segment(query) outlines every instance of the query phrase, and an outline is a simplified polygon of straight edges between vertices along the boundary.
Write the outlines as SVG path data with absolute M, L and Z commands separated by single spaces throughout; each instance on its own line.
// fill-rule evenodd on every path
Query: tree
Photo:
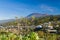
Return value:
M 53 19 L 53 21 L 57 21 L 58 17 L 57 19 L 57 16 L 54 16 Z
M 19 31 L 18 35 L 20 32 L 19 27 L 20 29 L 20 24 L 18 20 L 18 17 L 14 17 L 16 18 L 17 28 L 18 26 L 18 33 Z
M 34 23 L 35 17 L 33 15 L 31 18 L 32 25 L 34 25 Z

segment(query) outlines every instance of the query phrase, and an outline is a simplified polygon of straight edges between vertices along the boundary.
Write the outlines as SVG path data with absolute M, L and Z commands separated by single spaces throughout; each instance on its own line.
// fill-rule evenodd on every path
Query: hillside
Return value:
M 45 14 L 37 13 L 34 13 L 30 14 L 26 17 L 29 18 L 33 16 L 38 18 L 39 17 L 49 16 L 47 15 L 49 14 Z
M 0 20 L 0 24 L 1 24 L 5 23 L 14 21 L 14 19 L 8 19 L 6 20 Z
M 60 21 L 60 15 L 47 15 L 47 14 L 41 14 L 41 13 L 33 13 L 27 16 L 26 18 L 28 19 L 27 21 L 29 21 L 30 23 L 33 24 L 31 23 L 31 19 L 28 18 L 31 18 L 33 16 L 36 17 L 36 19 L 34 19 L 34 24 L 36 22 L 36 23 L 39 23 L 39 20 L 42 24 L 43 22 L 49 22 L 49 21 Z M 15 19 L 8 19 L 8 20 L 0 20 L 0 24 L 3 24 L 3 23 L 9 23 L 9 22 L 15 21 Z M 23 19 L 23 22 L 21 21 L 21 23 L 24 23 L 25 24 L 24 21 L 25 21 L 25 19 Z M 21 20 L 19 19 L 19 21 Z M 37 19 L 38 18 L 38 19 Z

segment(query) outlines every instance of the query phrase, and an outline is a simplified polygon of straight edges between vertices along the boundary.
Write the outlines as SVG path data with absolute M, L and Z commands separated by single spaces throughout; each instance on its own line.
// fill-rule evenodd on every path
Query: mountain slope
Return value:
M 27 18 L 31 18 L 33 16 L 38 18 L 39 17 L 43 17 L 48 15 L 46 14 L 37 13 L 33 13 L 29 15 L 28 14 Z M 0 20 L 0 24 L 4 23 L 9 22 L 15 21 L 15 19 L 9 19 L 7 20 Z
M 47 16 L 47 14 L 35 13 L 33 13 L 29 15 L 28 14 L 27 18 L 31 18 L 32 16 L 36 17 L 40 17 Z
M 2 24 L 8 22 L 14 21 L 14 19 L 8 19 L 6 20 L 0 20 L 0 24 Z

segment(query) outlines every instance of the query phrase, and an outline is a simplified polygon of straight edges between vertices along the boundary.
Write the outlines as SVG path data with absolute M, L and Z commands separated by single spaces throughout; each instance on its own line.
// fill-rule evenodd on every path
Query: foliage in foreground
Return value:
M 23 35 L 18 35 L 11 33 L 0 33 L 0 40 L 39 40 L 38 34 L 34 32 L 29 33 L 31 34 Z
M 45 34 L 45 36 L 41 37 L 35 32 L 30 32 L 29 34 L 25 35 L 20 35 L 22 34 L 18 35 L 13 33 L 7 32 L 0 32 L 0 40 L 57 40 L 57 36 L 59 35 L 55 34 L 52 34 L 48 33 L 50 34 Z M 60 39 L 59 37 L 58 39 Z

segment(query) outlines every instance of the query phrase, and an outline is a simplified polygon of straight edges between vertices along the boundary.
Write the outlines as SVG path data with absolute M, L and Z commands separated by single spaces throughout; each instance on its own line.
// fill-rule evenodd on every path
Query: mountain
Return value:
M 48 15 L 46 14 L 37 13 L 33 13 L 29 15 L 28 14 L 27 18 L 31 18 L 32 16 L 37 17 L 43 17 Z M 0 20 L 0 24 L 4 24 L 3 23 L 15 21 L 15 19 L 8 19 L 6 20 Z
M 0 24 L 6 23 L 7 22 L 11 22 L 15 20 L 13 19 L 9 19 L 5 20 L 0 20 Z
M 47 15 L 49 14 L 45 14 L 37 13 L 33 13 L 29 15 L 28 14 L 27 18 L 31 18 L 33 16 L 38 18 L 39 17 L 49 16 Z

